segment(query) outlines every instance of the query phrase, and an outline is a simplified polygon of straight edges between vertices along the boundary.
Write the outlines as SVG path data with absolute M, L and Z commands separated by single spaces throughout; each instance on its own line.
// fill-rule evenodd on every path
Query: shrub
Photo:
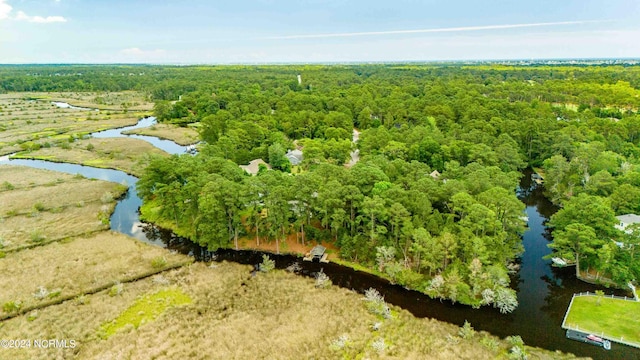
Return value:
M 496 351 L 499 347 L 499 343 L 495 338 L 488 336 L 484 336 L 480 341 L 480 343 L 488 349 L 492 351 Z
M 92 144 L 90 143 L 86 146 L 86 150 L 91 151 L 93 151 L 95 148 L 96 147 Z
M 37 291 L 33 294 L 33 297 L 38 300 L 41 300 L 49 296 L 49 291 L 43 286 L 39 286 Z
M 6 302 L 3 306 L 3 311 L 6 313 L 11 313 L 18 312 L 22 306 L 22 303 L 19 301 L 8 301 L 10 302 Z
M 34 204 L 33 207 L 34 210 L 40 212 L 45 210 L 46 209 L 44 205 L 40 202 L 38 202 Z
M 7 190 L 11 190 L 15 189 L 15 186 L 10 183 L 6 181 L 4 181 L 2 185 L 3 189 Z
M 380 353 L 384 352 L 385 348 L 386 350 L 386 345 L 384 339 L 382 338 L 377 338 L 372 344 L 373 349 L 377 352 Z
M 348 334 L 344 334 L 339 336 L 337 340 L 332 341 L 330 348 L 336 350 L 342 349 L 348 344 L 349 340 Z
M 298 262 L 296 262 L 290 265 L 286 268 L 287 271 L 293 273 L 298 272 L 302 270 L 302 268 Z
M 151 264 L 154 269 L 159 269 L 163 268 L 167 265 L 167 261 L 165 257 L 161 256 L 159 256 L 151 260 Z
M 90 298 L 84 294 L 80 295 L 75 298 L 75 304 L 78 305 L 85 305 L 90 303 Z
M 114 197 L 113 193 L 107 191 L 107 192 L 104 193 L 101 198 L 101 202 L 105 204 L 110 203 L 114 201 Z
M 475 336 L 475 331 L 469 322 L 465 320 L 464 325 L 459 329 L 458 334 L 461 338 L 466 339 L 471 339 Z
M 525 348 L 524 342 L 520 336 L 510 336 L 505 339 L 512 345 L 509 351 L 509 356 L 508 354 L 509 359 L 520 360 L 524 360 L 528 358 Z
M 384 298 L 375 288 L 370 288 L 365 291 L 365 299 L 364 299 L 367 303 L 367 307 L 370 312 L 376 315 L 382 316 L 387 319 L 391 317 L 391 313 L 390 309 L 384 300 Z
M 515 310 L 518 305 L 517 296 L 514 290 L 509 288 L 501 288 L 503 287 L 497 289 L 496 293 L 496 297 L 494 305 L 496 307 L 500 310 L 500 312 L 504 314 L 509 313 Z
M 119 295 L 123 292 L 123 284 L 116 282 L 110 289 L 108 293 L 109 296 L 113 297 Z
M 31 322 L 38 318 L 39 314 L 37 311 L 34 311 L 30 313 L 29 314 L 27 317 L 27 321 Z
M 315 283 L 315 287 L 318 288 L 327 288 L 331 286 L 332 282 L 330 278 L 324 273 L 322 269 L 321 268 L 320 272 L 316 273 L 315 278 L 316 279 Z
M 31 232 L 30 239 L 31 237 L 31 242 L 36 243 L 42 242 L 46 237 L 42 234 L 40 230 L 36 229 L 35 229 Z
M 263 259 L 262 263 L 260 263 L 258 267 L 261 272 L 267 273 L 275 269 L 275 261 L 270 259 L 271 258 L 267 255 L 265 253 L 262 257 Z
M 51 299 L 55 298 L 61 295 L 62 291 L 61 289 L 54 289 L 49 293 L 48 298 Z

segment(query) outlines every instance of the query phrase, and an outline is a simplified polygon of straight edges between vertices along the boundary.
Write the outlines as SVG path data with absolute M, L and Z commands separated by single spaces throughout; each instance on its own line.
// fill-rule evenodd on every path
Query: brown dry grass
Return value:
M 165 258 L 167 265 L 185 261 L 187 256 L 172 254 L 161 248 L 149 245 L 115 232 L 101 232 L 88 237 L 80 237 L 68 242 L 49 244 L 45 246 L 7 254 L 5 258 L 0 259 L 0 271 L 3 275 L 0 279 L 0 305 L 12 301 L 20 301 L 25 308 L 38 304 L 41 300 L 36 299 L 33 295 L 41 285 L 50 291 L 59 288 L 60 296 L 79 295 L 93 288 L 107 284 L 153 270 L 159 266 L 153 264 L 155 259 Z
M 24 247 L 77 235 L 108 229 L 108 224 L 102 221 L 108 219 L 115 206 L 115 200 L 126 191 L 126 187 L 110 182 L 85 179 L 52 171 L 36 169 L 21 166 L 1 165 L 0 170 L 0 204 L 3 204 L 0 215 L 0 238 L 3 244 L 2 251 L 9 251 Z
M 81 207 L 71 206 L 58 213 L 40 212 L 33 215 L 22 215 L 5 218 L 2 223 L 0 230 L 0 236 L 5 244 L 2 250 L 6 252 L 32 246 L 38 244 L 44 244 L 65 238 L 109 229 L 109 225 L 102 222 L 100 218 L 103 213 L 111 213 L 115 205 L 104 205 L 96 202 L 85 204 Z
M 43 185 L 54 185 L 59 183 L 73 180 L 74 176 L 69 174 L 46 170 L 36 169 L 24 166 L 2 165 L 4 166 L 0 166 L 0 191 L 6 190 L 5 186 L 3 185 L 5 182 L 18 189 L 26 187 L 33 187 Z
M 134 302 L 136 298 L 161 287 L 149 279 L 145 279 L 124 285 L 123 293 L 117 296 L 109 296 L 107 291 L 80 298 L 85 301 L 68 301 L 64 303 L 31 312 L 25 315 L 1 322 L 2 334 L 10 338 L 39 339 L 72 339 L 78 342 L 77 352 L 83 346 L 91 341 L 97 341 L 96 331 L 102 324 L 115 318 Z M 74 349 L 35 349 L 6 349 L 0 350 L 0 358 L 21 359 L 70 359 L 74 357 Z
M 96 167 L 117 169 L 140 177 L 151 155 L 169 156 L 167 153 L 155 147 L 146 141 L 132 138 L 111 138 L 105 139 L 93 138 L 78 141 L 71 144 L 71 148 L 66 150 L 58 148 L 42 148 L 38 150 L 21 154 L 15 157 L 37 159 L 86 165 Z M 94 148 L 88 151 L 90 145 Z
M 75 349 L 56 349 L 6 350 L 5 354 L 14 359 L 210 359 L 332 359 L 340 358 L 371 359 L 484 359 L 505 358 L 507 343 L 486 333 L 477 333 L 473 339 L 465 340 L 457 337 L 459 327 L 429 319 L 416 319 L 405 311 L 393 308 L 394 319 L 384 320 L 367 312 L 362 295 L 340 288 L 316 289 L 313 280 L 278 271 L 253 277 L 249 275 L 251 267 L 230 263 L 215 264 L 211 267 L 198 263 L 162 274 L 163 286 L 157 279 L 145 279 L 127 285 L 121 295 L 112 298 L 105 291 L 86 297 L 85 305 L 70 301 L 2 322 L 3 335 L 10 338 L 36 338 L 73 339 L 79 344 Z M 194 300 L 191 305 L 170 309 L 154 321 L 135 328 L 127 327 L 105 341 L 98 337 L 100 326 L 116 318 L 134 303 L 135 299 L 165 286 L 178 286 Z M 571 358 L 561 354 L 529 349 L 532 359 L 554 359 Z M 377 338 L 383 338 L 388 348 L 379 354 L 371 345 Z M 330 345 L 344 334 L 350 339 L 344 349 L 335 348 Z M 489 349 L 480 343 L 483 338 L 490 338 L 497 343 L 496 349 Z M 381 322 L 380 330 L 372 331 L 371 324 Z
M 49 100 L 27 100 L 28 94 L 21 93 L 17 94 L 0 94 L 0 155 L 7 154 L 31 147 L 36 143 L 44 146 L 48 144 L 52 145 L 66 141 L 72 136 L 76 137 L 94 131 L 136 124 L 138 120 L 143 114 L 139 113 L 107 110 L 95 111 L 59 108 L 51 104 Z
M 0 201 L 3 205 L 4 216 L 8 213 L 26 214 L 30 214 L 38 210 L 33 207 L 37 207 L 41 211 L 53 211 L 70 206 L 77 206 L 81 201 L 86 203 L 95 202 L 100 202 L 103 195 L 109 193 L 114 197 L 116 197 L 127 189 L 112 182 L 74 178 L 54 185 L 15 189 L 6 191 L 0 191 Z M 105 197 L 105 204 L 114 201 L 106 201 L 108 197 Z
M 193 144 L 199 141 L 199 135 L 197 131 L 192 128 L 186 127 L 181 127 L 170 124 L 157 124 L 148 128 L 136 129 L 123 132 L 123 134 L 135 134 L 153 136 L 163 139 L 171 140 L 181 145 L 188 145 Z
M 370 325 L 380 320 L 366 310 L 361 296 L 341 288 L 318 289 L 313 286 L 313 281 L 280 271 L 248 278 L 248 267 L 241 268 L 232 264 L 223 264 L 210 270 L 201 263 L 192 266 L 178 282 L 193 300 L 193 304 L 179 309 L 137 329 L 117 334 L 105 341 L 93 341 L 82 347 L 77 357 L 85 359 L 144 359 L 148 358 L 165 359 L 193 358 L 228 359 L 331 359 L 342 357 L 342 351 L 349 357 L 406 359 L 415 353 L 417 358 L 449 359 L 451 354 L 457 358 L 493 358 L 496 354 L 477 347 L 477 343 L 470 341 L 468 345 L 454 345 L 447 342 L 446 336 L 457 332 L 457 327 L 436 322 L 418 320 L 405 313 L 395 320 L 389 320 L 378 333 L 372 330 Z M 405 327 L 407 321 L 413 322 L 410 331 L 418 331 L 438 339 L 447 350 L 442 357 L 439 352 L 424 346 L 419 350 L 409 349 L 402 341 L 380 357 L 371 346 L 372 341 L 380 336 L 392 341 L 394 332 Z M 344 333 L 352 340 L 346 350 L 330 350 L 331 343 Z M 419 333 L 411 333 L 417 344 L 425 339 Z M 220 281 L 220 276 L 225 276 L 227 281 Z

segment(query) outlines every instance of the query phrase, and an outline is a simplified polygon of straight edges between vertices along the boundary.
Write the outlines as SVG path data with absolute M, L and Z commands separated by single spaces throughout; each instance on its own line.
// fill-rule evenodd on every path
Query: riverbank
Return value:
M 167 153 L 142 140 L 124 137 L 107 139 L 99 138 L 93 138 L 77 140 L 63 148 L 59 147 L 43 148 L 37 150 L 15 154 L 12 158 L 19 159 L 32 159 L 63 163 L 69 163 L 102 168 L 119 170 L 138 177 L 142 175 L 143 171 L 152 156 L 169 156 Z
M 182 146 L 192 145 L 199 142 L 199 134 L 193 127 L 181 127 L 171 124 L 155 124 L 147 128 L 143 128 L 121 132 L 126 135 L 135 134 L 139 135 L 152 136 L 161 139 L 170 140 Z

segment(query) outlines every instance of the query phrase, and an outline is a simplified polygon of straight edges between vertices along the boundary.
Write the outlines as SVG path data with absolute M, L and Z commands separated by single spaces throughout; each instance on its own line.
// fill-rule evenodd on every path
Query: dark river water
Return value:
M 623 292 L 606 289 L 579 281 L 575 277 L 573 268 L 558 269 L 550 266 L 550 261 L 541 258 L 550 252 L 547 246 L 550 236 L 544 222 L 557 210 L 542 194 L 542 189 L 531 182 L 529 172 L 525 172 L 518 193 L 519 197 L 526 205 L 528 228 L 522 237 L 525 251 L 520 260 L 521 268 L 512 278 L 512 286 L 517 290 L 519 306 L 513 313 L 505 315 L 492 308 L 475 309 L 446 301 L 434 300 L 423 294 L 392 284 L 381 278 L 333 263 L 324 264 L 307 262 L 290 255 L 270 255 L 276 262 L 277 268 L 283 269 L 296 262 L 301 266 L 300 275 L 311 276 L 322 269 L 336 285 L 361 292 L 372 287 L 378 289 L 387 302 L 402 307 L 418 317 L 428 317 L 459 325 L 468 320 L 476 330 L 484 330 L 501 337 L 520 335 L 526 344 L 552 350 L 559 350 L 597 359 L 640 359 L 640 350 L 613 343 L 611 351 L 567 339 L 561 325 L 565 312 L 574 293 L 602 289 L 608 294 L 629 295 Z M 222 250 L 210 252 L 186 239 L 180 238 L 168 231 L 140 222 L 138 210 L 142 202 L 137 195 L 135 187 L 137 179 L 120 171 L 34 160 L 10 160 L 0 157 L 0 164 L 14 164 L 59 171 L 72 174 L 81 174 L 88 178 L 111 181 L 128 185 L 129 189 L 125 197 L 119 201 L 111 218 L 111 229 L 150 243 L 193 256 L 199 261 L 226 260 L 244 264 L 256 265 L 262 261 L 262 251 L 248 251 Z M 172 154 L 183 154 L 187 148 L 168 141 L 146 136 L 129 136 L 141 138 Z M 143 119 L 135 126 L 95 133 L 95 137 L 122 137 L 121 131 L 148 126 L 154 123 L 154 118 Z

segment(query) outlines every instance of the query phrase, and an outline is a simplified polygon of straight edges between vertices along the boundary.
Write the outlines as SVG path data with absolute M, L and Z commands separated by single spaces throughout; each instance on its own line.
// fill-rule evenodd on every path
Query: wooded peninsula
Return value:
M 145 94 L 158 121 L 197 130 L 201 138 L 197 153 L 152 158 L 138 184 L 143 217 L 211 249 L 237 247 L 241 237 L 278 244 L 293 233 L 301 243 L 330 242 L 341 260 L 387 277 L 394 282 L 427 294 L 478 307 L 486 304 L 510 313 L 518 304 L 508 275 L 517 269 L 517 259 L 523 250 L 521 236 L 525 228 L 524 205 L 516 195 L 523 169 L 534 168 L 544 180 L 547 197 L 561 208 L 551 219 L 553 256 L 575 265 L 578 277 L 621 287 L 640 278 L 640 262 L 634 248 L 640 241 L 640 227 L 632 221 L 640 212 L 640 66 L 592 66 L 417 64 L 372 65 L 242 66 L 0 66 L 0 92 L 111 92 L 133 90 Z M 260 162 L 252 175 L 238 166 Z M 134 109 L 141 104 L 123 102 L 118 110 Z M 29 150 L 40 147 L 37 139 L 22 148 Z M 0 143 L 0 149 L 18 144 Z

